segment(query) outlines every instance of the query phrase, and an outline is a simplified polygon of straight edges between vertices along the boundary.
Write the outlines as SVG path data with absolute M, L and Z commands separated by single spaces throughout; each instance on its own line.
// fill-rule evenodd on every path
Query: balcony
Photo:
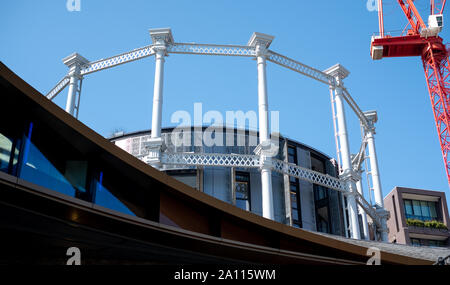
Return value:
M 450 236 L 450 232 L 446 226 L 446 225 L 441 222 L 437 221 L 427 220 L 428 221 L 423 221 L 423 219 L 417 219 L 417 217 L 412 215 L 407 215 L 407 225 L 409 233 L 423 234 L 426 235 L 449 236 Z

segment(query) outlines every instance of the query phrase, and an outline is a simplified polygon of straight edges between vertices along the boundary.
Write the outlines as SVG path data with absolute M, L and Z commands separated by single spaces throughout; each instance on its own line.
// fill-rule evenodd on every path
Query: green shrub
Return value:
M 435 220 L 431 221 L 424 221 L 416 219 L 407 219 L 407 221 L 406 221 L 408 226 L 423 227 L 438 229 L 448 229 L 444 223 Z
M 425 225 L 425 227 L 433 228 L 438 229 L 447 229 L 447 228 L 444 223 L 438 221 L 432 220 L 434 221 L 428 221 L 424 223 Z
M 425 225 L 426 224 L 422 221 L 417 219 L 407 219 L 407 225 L 409 226 L 424 227 Z

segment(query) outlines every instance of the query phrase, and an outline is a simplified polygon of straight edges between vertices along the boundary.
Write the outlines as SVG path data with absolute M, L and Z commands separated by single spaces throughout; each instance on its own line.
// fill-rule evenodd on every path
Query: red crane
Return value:
M 424 22 L 412 0 L 397 0 L 408 21 L 408 23 L 401 36 L 390 36 L 384 34 L 383 6 L 382 0 L 378 0 L 378 11 L 380 35 L 372 37 L 371 48 L 371 55 L 374 60 L 386 57 L 400 57 L 421 56 L 424 70 L 438 134 L 447 176 L 448 181 L 450 185 L 450 82 L 450 67 L 447 48 L 439 34 L 443 26 L 443 11 L 445 6 L 446 0 L 430 0 L 430 14 L 428 18 L 428 27 Z

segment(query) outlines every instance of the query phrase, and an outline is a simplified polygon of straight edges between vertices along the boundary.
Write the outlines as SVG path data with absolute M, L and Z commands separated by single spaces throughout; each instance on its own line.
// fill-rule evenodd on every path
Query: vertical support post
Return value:
M 63 63 L 69 67 L 69 71 L 68 75 L 70 79 L 68 90 L 68 94 L 65 111 L 75 117 L 75 109 L 78 109 L 79 106 L 77 106 L 79 99 L 76 95 L 81 96 L 80 84 L 79 84 L 82 79 L 81 73 L 81 69 L 83 65 L 89 64 L 89 61 L 77 53 L 74 53 L 63 59 Z
M 165 57 L 167 54 L 166 50 L 169 45 L 173 44 L 173 37 L 170 28 L 162 28 L 160 29 L 153 29 L 149 31 L 154 45 L 153 49 L 155 50 L 155 74 L 153 100 L 151 137 L 146 146 L 149 151 L 149 153 L 146 158 L 146 162 L 156 168 L 160 168 L 162 166 L 161 161 L 161 150 L 163 141 L 161 136 L 163 93 L 164 73 L 164 67 Z
M 358 206 L 359 213 L 361 214 L 362 220 L 362 225 L 364 238 L 365 240 L 369 240 L 369 230 L 368 226 L 367 215 L 363 208 L 360 206 Z M 357 190 L 360 195 L 364 196 L 363 193 L 362 179 L 361 179 L 356 182 L 356 186 Z M 359 175 L 362 176 L 360 171 Z
M 348 139 L 344 105 L 343 91 L 341 87 L 343 85 L 342 80 L 350 74 L 344 67 L 338 64 L 324 71 L 335 78 L 337 85 L 332 87 L 335 89 L 335 96 L 336 112 L 338 127 L 338 134 L 340 145 L 340 151 L 342 162 L 342 167 L 343 173 L 339 176 L 346 181 L 348 190 L 347 199 L 349 217 L 349 221 L 351 237 L 355 239 L 360 239 L 360 234 L 357 205 L 354 194 L 357 191 L 355 181 L 358 179 L 354 179 L 355 174 L 352 167 L 351 161 L 351 157 Z
M 155 48 L 156 52 L 155 57 L 155 72 L 154 87 L 153 100 L 152 119 L 151 138 L 155 139 L 161 137 L 162 112 L 163 96 L 163 83 L 164 75 L 165 49 L 166 48 L 162 47 Z
M 271 144 L 269 130 L 268 107 L 268 101 L 266 75 L 266 61 L 267 49 L 270 45 L 274 37 L 269 35 L 254 32 L 247 45 L 255 47 L 256 55 L 258 75 L 258 103 L 259 125 L 259 144 L 254 152 L 260 156 L 261 164 L 261 170 L 262 206 L 262 213 L 264 218 L 274 220 L 274 218 L 272 184 L 272 160 L 269 151 L 271 148 Z
M 370 166 L 370 172 L 372 179 L 372 184 L 374 192 L 375 206 L 379 215 L 380 215 L 381 219 L 382 228 L 378 230 L 381 236 L 381 240 L 387 242 L 388 240 L 388 234 L 387 221 L 388 213 L 384 208 L 384 204 L 381 185 L 377 158 L 375 144 L 375 137 L 374 139 L 375 129 L 374 125 L 377 121 L 377 111 L 368 111 L 363 113 L 367 119 L 369 123 L 369 128 L 365 128 L 365 137 L 366 137 L 369 154 Z

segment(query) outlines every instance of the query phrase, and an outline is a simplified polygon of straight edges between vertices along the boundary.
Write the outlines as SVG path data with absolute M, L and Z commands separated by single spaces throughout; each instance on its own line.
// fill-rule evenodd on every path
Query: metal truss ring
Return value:
M 191 54 L 210 55 L 236 56 L 251 57 L 256 56 L 256 52 L 254 47 L 247 46 L 231 45 L 224 45 L 206 44 L 184 43 L 175 43 L 167 47 L 167 53 Z
M 108 58 L 89 63 L 90 64 L 81 70 L 81 75 L 89 74 L 98 71 L 102 70 L 123 64 L 150 56 L 154 54 L 153 45 L 149 45 L 144 47 L 136 49 L 130 52 L 128 52 Z

